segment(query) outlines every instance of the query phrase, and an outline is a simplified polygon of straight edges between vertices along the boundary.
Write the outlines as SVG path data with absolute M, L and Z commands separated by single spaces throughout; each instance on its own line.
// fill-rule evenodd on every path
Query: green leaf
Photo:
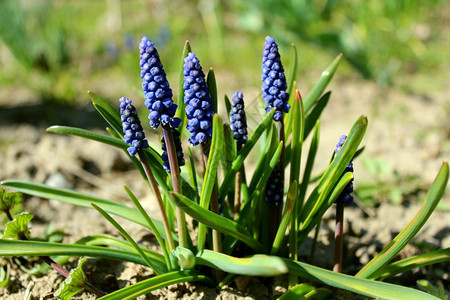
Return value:
M 320 78 L 312 89 L 306 97 L 304 101 L 304 112 L 308 115 L 310 111 L 314 104 L 321 95 L 333 77 L 342 58 L 342 54 L 339 54 L 333 61 L 322 73 Z
M 120 114 L 115 107 L 111 105 L 108 101 L 104 99 L 95 93 L 90 90 L 88 93 L 92 101 L 94 106 L 100 114 L 111 127 L 121 136 L 123 135 L 122 126 L 121 121 Z
M 319 119 L 328 102 L 331 95 L 331 91 L 326 93 L 317 101 L 317 103 L 306 117 L 305 121 L 304 138 L 305 139 L 307 138 Z
M 76 136 L 96 141 L 118 148 L 126 150 L 129 146 L 124 140 L 105 135 L 78 128 L 65 126 L 50 126 L 46 131 L 50 133 L 54 133 L 59 134 Z
M 300 223 L 300 230 L 304 232 L 301 234 L 305 237 L 307 233 L 306 228 L 310 227 L 312 220 L 320 217 L 316 214 L 328 204 L 325 201 L 338 180 L 339 180 L 349 162 L 353 157 L 364 135 L 367 125 L 367 119 L 365 116 L 361 116 L 355 123 L 351 130 L 344 144 L 338 154 L 331 163 L 314 189 L 311 193 L 308 199 L 302 209 L 299 216 Z
M 224 102 L 228 118 L 230 115 L 231 110 L 231 106 L 232 106 L 228 96 L 225 93 L 224 98 Z
M 448 163 L 444 162 L 431 187 L 424 202 L 422 207 L 416 215 L 404 229 L 375 257 L 354 276 L 362 278 L 373 278 L 374 273 L 376 272 L 393 258 L 411 241 L 426 222 L 434 210 L 444 194 L 449 178 L 449 170 Z
M 0 240 L 0 256 L 51 256 L 58 255 L 81 256 L 96 257 L 115 260 L 132 262 L 146 266 L 146 262 L 137 254 L 128 250 L 122 250 L 106 248 L 105 247 L 81 245 L 77 244 L 66 244 L 30 241 Z M 158 265 L 165 269 L 164 262 L 158 262 Z
M 80 258 L 78 262 L 77 268 L 71 270 L 69 275 L 55 292 L 54 295 L 55 296 L 62 300 L 70 300 L 74 296 L 84 290 L 86 278 L 82 268 L 84 264 L 87 260 L 86 258 Z
M 300 178 L 300 167 L 301 160 L 303 141 L 304 132 L 305 126 L 305 119 L 302 102 L 300 96 L 297 90 L 297 92 L 292 111 L 293 117 L 293 121 L 292 140 L 290 145 L 292 150 L 290 160 L 291 164 L 290 173 L 290 182 L 294 181 L 299 182 Z
M 127 240 L 106 234 L 98 234 L 84 237 L 73 243 L 78 245 L 97 246 L 107 246 L 116 248 L 131 253 L 135 255 L 134 248 Z M 144 247 L 140 247 L 143 252 L 149 257 L 158 268 L 163 270 L 165 267 L 164 263 L 165 259 L 163 255 L 154 251 Z
M 154 224 L 153 221 L 142 206 L 138 200 L 128 187 L 124 186 L 125 190 L 135 206 L 139 211 L 153 232 L 163 252 L 166 260 L 166 264 L 169 269 L 171 268 L 169 256 L 166 245 L 160 233 Z M 169 245 L 169 246 L 172 250 L 175 246 L 173 240 L 174 239 L 168 239 Z M 166 235 L 173 235 L 172 234 L 171 230 L 170 232 L 166 232 Z M 168 231 L 171 228 L 167 228 Z
M 186 126 L 186 121 L 187 119 L 185 111 L 184 95 L 184 91 L 183 87 L 184 83 L 184 74 L 183 76 L 184 68 L 184 58 L 187 57 L 188 53 L 191 52 L 191 48 L 189 42 L 190 41 L 186 41 L 183 49 L 179 76 L 179 81 L 178 98 L 177 103 L 178 107 L 175 116 L 181 119 L 182 123 L 178 130 L 179 130 L 180 134 L 180 137 L 183 137 L 183 132 Z
M 22 196 L 21 193 L 13 192 L 8 192 L 8 191 L 4 189 L 0 189 L 0 210 L 3 211 L 11 210 L 15 205 L 20 204 L 22 200 Z
M 286 274 L 288 270 L 282 259 L 276 256 L 260 255 L 254 255 L 244 258 L 238 258 L 221 253 L 208 250 L 204 250 L 197 253 L 196 260 L 197 264 L 203 265 L 218 269 L 228 273 L 252 276 L 276 276 Z
M 287 91 L 290 93 L 294 93 L 296 91 L 292 88 L 294 87 L 294 82 L 297 75 L 298 59 L 297 54 L 297 50 L 294 44 L 291 44 L 291 52 L 292 54 L 290 62 L 289 73 L 288 79 L 287 81 L 288 87 Z
M 279 296 L 278 300 L 288 300 L 305 299 L 305 295 L 314 290 L 316 288 L 313 286 L 305 283 L 301 283 L 293 287 L 280 297 Z
M 145 254 L 142 250 L 126 231 L 110 216 L 101 208 L 95 204 L 91 203 L 92 206 L 106 219 L 122 234 L 133 247 L 139 254 L 147 264 L 149 267 L 155 271 L 155 273 L 160 274 L 164 272 L 162 271 L 157 269 L 155 265 L 153 263 Z
M 391 277 L 397 274 L 400 274 L 413 269 L 422 267 L 438 263 L 450 261 L 450 248 L 442 249 L 428 253 L 415 256 L 400 260 L 390 264 L 384 266 L 374 273 L 369 277 L 378 280 L 383 280 L 388 277 Z
M 189 175 L 191 179 L 192 185 L 194 192 L 194 197 L 193 197 L 196 203 L 200 202 L 199 201 L 199 195 L 197 179 L 197 173 L 196 171 L 194 158 L 192 154 L 191 147 L 188 147 L 189 164 L 188 167 Z
M 207 277 L 196 272 L 191 270 L 181 271 L 168 273 L 154 277 L 144 280 L 125 288 L 119 290 L 109 294 L 99 299 L 102 300 L 129 300 L 137 298 L 137 297 L 168 286 L 184 282 L 196 281 L 200 281 L 205 283 L 208 285 L 213 285 L 212 280 Z
M 233 221 L 226 218 L 220 216 L 194 203 L 194 202 L 182 195 L 174 193 L 172 193 L 171 200 L 182 210 L 200 223 L 202 223 L 207 226 L 223 233 L 228 234 L 242 241 L 252 248 L 258 251 L 262 251 L 263 247 L 258 241 L 254 240 L 252 236 L 241 226 L 237 223 Z
M 215 74 L 213 69 L 212 66 L 209 70 L 207 77 L 207 84 L 213 106 L 212 108 L 215 114 L 219 113 L 218 112 L 218 105 L 217 86 L 215 76 Z
M 297 199 L 297 189 L 298 185 L 295 179 L 290 185 L 288 192 L 287 197 L 286 203 L 283 215 L 274 240 L 270 255 L 277 255 L 280 248 L 281 248 L 281 244 L 285 236 L 286 231 L 287 227 L 291 222 L 291 218 L 294 207 L 295 202 Z
M 223 167 L 224 176 L 226 176 L 231 169 L 231 165 L 232 161 L 236 158 L 236 150 L 235 143 L 234 141 L 232 132 L 229 124 L 225 123 L 223 126 L 223 133 L 224 137 L 223 141 L 223 153 L 221 161 L 222 169 Z
M 327 285 L 346 290 L 373 298 L 403 300 L 401 299 L 415 300 L 438 299 L 436 297 L 414 289 L 392 284 L 359 278 L 339 273 L 334 272 L 304 263 L 283 258 L 282 259 L 285 265 L 288 269 L 290 274 L 294 274 L 300 277 L 323 283 Z
M 205 172 L 201 195 L 200 200 L 200 206 L 207 210 L 209 207 L 213 190 L 216 183 L 216 179 L 218 172 L 218 168 L 219 162 L 222 156 L 223 150 L 223 126 L 220 117 L 216 114 L 213 119 L 213 131 L 210 151 L 208 160 Z M 206 235 L 206 227 L 200 223 L 198 231 L 198 237 L 197 241 L 199 249 L 203 249 L 205 241 Z
M 74 191 L 67 189 L 51 187 L 47 185 L 26 181 L 14 180 L 7 180 L 0 183 L 3 185 L 12 188 L 23 193 L 47 199 L 55 200 L 83 207 L 91 208 L 90 202 L 102 206 L 107 212 L 124 218 L 141 225 L 147 228 L 147 224 L 145 220 L 138 211 L 122 204 L 106 199 Z M 165 237 L 164 228 L 161 222 L 156 220 L 152 220 L 160 233 Z
M 299 204 L 297 207 L 299 212 L 301 211 L 306 194 L 308 185 L 310 181 L 312 169 L 313 169 L 315 159 L 318 149 L 320 138 L 320 125 L 319 121 L 317 121 L 311 141 L 307 159 L 303 174 L 302 181 L 300 186 L 299 199 Z
M 262 134 L 272 123 L 272 119 L 275 112 L 274 108 L 269 114 L 267 114 L 263 121 L 260 123 L 251 136 L 247 141 L 244 147 L 240 150 L 238 155 L 234 161 L 233 161 L 231 169 L 225 178 L 220 186 L 219 197 L 224 198 L 232 184 L 235 178 L 235 175 L 239 170 L 242 166 L 245 159 L 252 149 Z
M 0 288 L 8 285 L 10 278 L 11 268 L 9 263 L 8 263 L 4 266 L 0 266 Z
M 13 217 L 15 218 L 14 219 L 5 224 L 5 230 L 3 236 L 0 238 L 5 239 L 23 239 L 29 235 L 29 228 L 28 224 L 33 217 L 34 216 L 26 212 L 23 212 Z

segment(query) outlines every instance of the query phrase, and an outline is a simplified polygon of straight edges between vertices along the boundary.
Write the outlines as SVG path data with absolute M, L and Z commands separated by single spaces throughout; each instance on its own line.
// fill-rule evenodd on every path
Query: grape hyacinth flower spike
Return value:
M 120 103 L 120 112 L 125 142 L 131 146 L 127 148 L 130 155 L 133 156 L 141 149 L 148 148 L 149 146 L 144 134 L 143 129 L 135 108 L 132 104 L 131 100 L 124 97 L 119 99 Z
M 230 125 L 234 139 L 237 141 L 238 149 L 246 142 L 248 138 L 246 116 L 244 109 L 244 101 L 242 92 L 235 92 L 233 96 L 231 106 L 232 104 L 230 115 Z
M 353 177 L 351 180 L 346 186 L 337 199 L 336 202 L 341 201 L 345 204 L 350 206 L 353 202 L 353 197 L 351 194 L 353 191 Z M 335 156 L 336 156 L 342 147 L 347 137 L 346 135 L 342 135 L 339 140 L 339 141 L 336 146 L 335 152 Z M 348 165 L 346 167 L 344 173 L 348 172 L 352 172 L 354 171 L 353 167 L 353 163 L 351 160 Z
M 181 124 L 181 120 L 178 118 L 174 118 L 177 107 L 172 98 L 173 94 L 166 77 L 166 73 L 160 60 L 159 55 L 155 47 L 153 42 L 146 37 L 143 37 L 139 45 L 140 55 L 140 63 L 142 83 L 142 87 L 145 95 L 145 104 L 150 111 L 149 116 L 149 122 L 151 127 L 155 129 L 161 124 L 165 128 L 168 124 L 172 128 L 176 128 Z
M 212 135 L 212 130 L 213 106 L 211 98 L 205 78 L 205 75 L 200 64 L 199 60 L 194 52 L 190 52 L 184 60 L 183 72 L 184 80 L 184 101 L 186 105 L 185 109 L 187 118 L 188 119 L 187 128 L 191 135 L 189 142 L 194 146 L 207 141 Z
M 277 108 L 274 117 L 274 121 L 281 121 L 283 117 L 283 113 L 287 113 L 289 111 L 290 105 L 287 103 L 289 99 L 289 93 L 286 92 L 287 84 L 283 66 L 281 62 L 278 46 L 273 37 L 267 36 L 265 40 L 263 53 L 262 66 L 262 82 L 263 98 L 267 105 L 266 112 L 268 112 L 274 108 Z

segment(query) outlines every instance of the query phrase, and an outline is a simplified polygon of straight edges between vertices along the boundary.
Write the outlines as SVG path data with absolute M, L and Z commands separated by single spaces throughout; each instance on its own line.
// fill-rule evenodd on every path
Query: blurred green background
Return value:
M 359 1 L 258 0 L 252 1 L 226 0 L 165 0 L 45 1 L 29 1 L 1 0 L 0 5 L 0 65 L 1 105 L 12 105 L 26 101 L 37 101 L 67 103 L 86 102 L 86 90 L 93 90 L 110 99 L 117 99 L 123 95 L 132 98 L 140 94 L 140 84 L 137 46 L 141 37 L 146 35 L 156 43 L 173 89 L 177 92 L 182 46 L 187 39 L 200 58 L 205 69 L 212 65 L 221 75 L 219 85 L 220 92 L 230 94 L 236 89 L 260 86 L 260 58 L 265 35 L 271 35 L 276 38 L 287 66 L 290 53 L 290 43 L 296 44 L 299 56 L 299 79 L 307 85 L 318 76 L 308 79 L 311 72 L 318 72 L 339 53 L 343 53 L 346 60 L 339 70 L 340 76 L 357 77 L 375 81 L 381 86 L 397 85 L 420 94 L 431 89 L 442 89 L 448 81 L 450 51 L 448 31 L 450 6 L 446 1 L 399 0 Z

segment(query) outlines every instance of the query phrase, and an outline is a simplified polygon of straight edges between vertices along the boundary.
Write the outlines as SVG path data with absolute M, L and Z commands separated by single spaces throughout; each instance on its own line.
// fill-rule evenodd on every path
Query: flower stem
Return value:
M 161 212 L 163 220 L 163 224 L 166 234 L 170 250 L 175 250 L 175 243 L 173 240 L 172 233 L 167 216 L 160 192 L 156 181 L 147 159 L 142 149 L 139 149 L 138 154 L 140 159 L 144 170 L 149 180 L 150 185 L 153 191 L 156 196 L 157 202 Z
M 236 174 L 235 185 L 234 205 L 234 213 L 236 217 L 238 215 L 240 211 L 241 199 L 241 193 L 242 175 L 242 166 Z M 239 144 L 237 146 L 237 154 L 239 154 L 240 149 L 241 151 L 242 146 L 243 145 Z
M 335 239 L 335 249 L 334 264 L 333 271 L 336 272 L 341 273 L 342 269 L 342 265 L 343 235 L 344 208 L 344 202 L 342 201 L 337 201 L 336 206 L 336 216 Z
M 180 172 L 178 162 L 177 153 L 176 149 L 173 135 L 169 125 L 165 125 L 162 130 L 166 144 L 169 164 L 171 172 L 172 181 L 173 189 L 175 193 L 182 194 L 182 190 L 180 176 Z M 179 242 L 180 246 L 188 248 L 188 235 L 185 215 L 178 206 L 176 207 L 177 227 L 178 228 Z

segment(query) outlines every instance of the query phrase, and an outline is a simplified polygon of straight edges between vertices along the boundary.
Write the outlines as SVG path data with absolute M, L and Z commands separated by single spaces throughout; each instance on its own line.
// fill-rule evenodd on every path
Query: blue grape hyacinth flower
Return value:
M 151 127 L 155 129 L 161 124 L 165 128 L 168 124 L 172 128 L 176 128 L 181 124 L 181 120 L 178 118 L 174 118 L 177 107 L 172 98 L 173 94 L 166 77 L 166 73 L 160 60 L 159 55 L 155 47 L 153 42 L 146 37 L 143 37 L 139 45 L 140 55 L 140 66 L 141 70 L 142 86 L 145 96 L 145 104 L 150 111 L 149 116 L 149 122 Z
M 120 103 L 120 112 L 125 142 L 131 146 L 127 148 L 130 155 L 133 156 L 141 149 L 147 148 L 149 147 L 148 142 L 145 138 L 145 135 L 135 108 L 132 104 L 131 100 L 124 97 L 119 99 Z
M 205 75 L 200 64 L 199 60 L 194 52 L 190 52 L 184 60 L 183 72 L 184 80 L 183 88 L 184 90 L 184 98 L 186 115 L 188 120 L 187 129 L 191 134 L 189 141 L 193 146 L 206 142 L 212 135 L 213 104 L 205 79 Z
M 185 165 L 184 155 L 183 153 L 182 146 L 180 138 L 180 134 L 178 130 L 171 128 L 172 134 L 173 135 L 176 152 L 179 167 Z M 164 169 L 169 173 L 171 173 L 171 171 L 168 157 L 167 148 L 164 137 L 162 137 L 161 142 L 162 142 L 162 146 L 163 154 L 162 153 L 163 165 Z
M 273 37 L 267 36 L 265 40 L 263 53 L 262 66 L 262 82 L 263 98 L 267 105 L 266 112 L 270 112 L 273 108 L 277 108 L 274 117 L 274 121 L 281 121 L 283 117 L 283 113 L 287 113 L 289 111 L 290 105 L 287 103 L 289 99 L 289 93 L 286 92 L 287 88 L 287 84 L 283 66 L 281 60 L 277 45 Z
M 237 142 L 238 146 L 243 145 L 247 141 L 248 137 L 247 127 L 246 116 L 244 109 L 244 101 L 242 92 L 235 92 L 232 99 L 230 115 L 230 126 L 234 138 Z
M 341 193 L 336 200 L 336 202 L 341 201 L 345 204 L 350 205 L 353 203 L 353 197 L 351 194 L 353 191 L 353 177 L 351 180 L 345 187 Z M 347 138 L 347 136 L 346 135 L 342 135 L 339 140 L 339 141 L 336 146 L 335 152 L 335 156 L 338 154 Z M 348 172 L 352 172 L 354 171 L 353 167 L 353 163 L 351 160 L 348 165 L 346 167 L 344 171 L 344 173 Z

